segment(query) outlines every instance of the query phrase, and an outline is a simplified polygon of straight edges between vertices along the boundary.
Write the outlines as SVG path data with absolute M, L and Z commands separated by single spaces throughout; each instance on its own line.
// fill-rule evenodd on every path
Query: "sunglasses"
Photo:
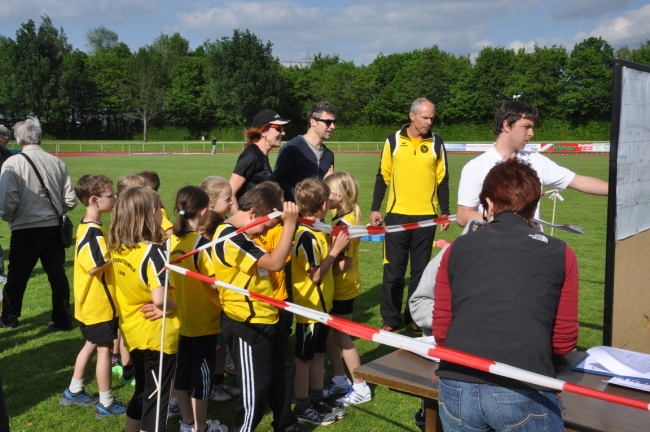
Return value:
M 336 127 L 337 121 L 338 120 L 332 119 L 326 119 L 314 118 L 315 121 L 320 121 L 324 123 L 325 123 L 328 128 L 332 125 L 335 125 Z
M 280 133 L 284 132 L 284 125 L 278 125 L 272 124 L 271 123 L 270 128 L 278 130 Z

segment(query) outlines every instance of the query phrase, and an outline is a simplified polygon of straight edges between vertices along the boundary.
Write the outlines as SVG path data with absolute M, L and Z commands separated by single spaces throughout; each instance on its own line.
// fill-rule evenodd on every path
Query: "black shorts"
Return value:
M 161 408 L 159 418 L 159 432 L 165 432 L 167 428 L 167 408 L 171 387 L 172 378 L 174 371 L 176 354 L 163 354 L 163 360 L 162 377 L 158 378 L 160 359 L 160 351 L 133 349 L 130 353 L 134 368 L 135 376 L 135 390 L 127 408 L 126 415 L 130 418 L 141 421 L 140 431 L 155 432 L 157 401 L 158 393 L 149 398 L 157 389 L 156 379 L 160 380 L 161 392 Z
M 308 324 L 296 323 L 296 335 L 295 356 L 296 358 L 304 361 L 308 361 L 313 359 L 315 353 L 325 353 L 329 328 L 327 325 L 320 323 L 314 323 Z
M 351 299 L 345 300 L 333 300 L 333 306 L 330 312 L 330 314 L 339 316 L 344 315 L 348 315 L 353 314 L 353 305 L 356 297 Z
M 119 318 L 115 318 L 112 320 L 90 325 L 81 324 L 80 329 L 85 340 L 95 344 L 105 344 L 112 343 L 117 337 L 117 333 L 119 325 Z
M 179 336 L 179 344 L 177 358 L 177 366 L 175 378 L 174 389 L 187 391 L 190 397 L 199 400 L 208 400 L 210 395 L 211 387 L 211 381 L 214 371 L 217 341 L 217 335 L 210 335 L 193 337 Z

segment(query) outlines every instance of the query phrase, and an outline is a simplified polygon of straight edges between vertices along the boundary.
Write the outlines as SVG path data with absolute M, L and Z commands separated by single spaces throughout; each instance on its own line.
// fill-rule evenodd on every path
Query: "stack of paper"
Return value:
M 573 370 L 586 372 L 650 383 L 650 355 L 621 349 L 603 346 L 600 346 L 589 349 L 586 356 L 577 364 L 573 368 Z

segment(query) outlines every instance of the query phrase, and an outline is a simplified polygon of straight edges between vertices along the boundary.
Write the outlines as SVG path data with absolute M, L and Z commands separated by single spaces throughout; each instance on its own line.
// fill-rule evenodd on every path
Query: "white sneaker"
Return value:
M 193 432 L 195 431 L 192 425 L 188 425 L 182 421 L 179 421 L 180 425 L 179 432 Z
M 233 386 L 229 383 L 227 381 L 223 381 L 222 383 L 217 386 L 218 387 L 224 392 L 232 396 L 233 397 L 241 395 L 241 389 Z
M 236 369 L 230 352 L 228 348 L 227 347 L 227 352 L 225 361 L 224 370 L 230 374 L 233 375 L 237 375 Z
M 232 399 L 232 397 L 230 394 L 226 392 L 222 389 L 221 385 L 213 385 L 210 394 L 210 398 L 212 401 L 219 402 L 223 402 L 228 401 Z
M 207 426 L 205 432 L 227 432 L 229 428 L 225 425 L 219 424 L 221 423 L 217 420 L 207 420 Z
M 340 406 L 352 406 L 361 404 L 370 401 L 372 398 L 372 394 L 370 388 L 366 386 L 367 391 L 362 393 L 356 390 L 352 386 L 345 396 L 336 400 L 336 403 Z
M 340 384 L 335 382 L 332 377 L 329 382 L 328 386 L 323 389 L 323 395 L 325 398 L 329 398 L 335 395 L 342 394 L 346 394 L 350 389 L 352 384 L 347 376 L 346 379 L 347 383 Z

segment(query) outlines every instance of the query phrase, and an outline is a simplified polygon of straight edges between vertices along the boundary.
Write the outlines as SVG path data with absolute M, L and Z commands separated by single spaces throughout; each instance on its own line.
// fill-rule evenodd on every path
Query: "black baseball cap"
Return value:
M 267 109 L 262 111 L 255 115 L 252 122 L 252 127 L 257 127 L 262 126 L 266 124 L 283 125 L 288 124 L 291 120 L 281 118 L 279 114 L 275 110 Z

